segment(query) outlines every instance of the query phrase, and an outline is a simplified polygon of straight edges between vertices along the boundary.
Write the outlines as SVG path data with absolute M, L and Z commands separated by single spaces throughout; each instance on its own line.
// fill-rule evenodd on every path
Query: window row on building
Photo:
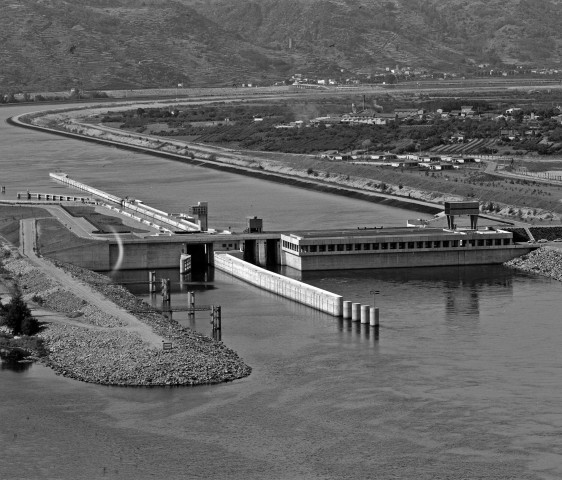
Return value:
M 306 245 L 299 245 L 283 240 L 283 248 L 299 253 L 349 252 L 356 252 L 394 250 L 407 250 L 453 248 L 506 246 L 512 245 L 512 238 L 487 238 L 485 239 L 439 240 L 411 241 L 407 242 L 403 241 L 368 243 L 349 243 Z

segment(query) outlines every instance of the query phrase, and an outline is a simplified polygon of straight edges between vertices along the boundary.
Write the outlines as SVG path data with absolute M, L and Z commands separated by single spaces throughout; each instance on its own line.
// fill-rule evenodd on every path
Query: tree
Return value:
M 9 303 L 2 308 L 2 324 L 11 329 L 14 335 L 18 335 L 22 334 L 27 335 L 33 335 L 39 331 L 39 322 L 31 316 L 31 312 L 27 305 L 23 300 L 21 291 L 17 289 Z

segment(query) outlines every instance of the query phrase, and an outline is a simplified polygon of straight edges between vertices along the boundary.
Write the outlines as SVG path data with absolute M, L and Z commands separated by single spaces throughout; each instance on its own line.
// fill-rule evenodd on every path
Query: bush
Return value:
M 30 310 L 27 305 L 23 300 L 21 292 L 18 288 L 9 303 L 2 308 L 2 324 L 11 329 L 14 335 L 18 335 L 22 334 L 27 335 L 34 335 L 39 329 L 39 324 L 36 319 L 32 318 Z
M 25 335 L 30 336 L 34 335 L 39 332 L 40 328 L 39 322 L 34 318 L 30 316 L 23 319 L 21 323 L 21 334 Z
M 34 294 L 31 298 L 31 300 L 39 305 L 43 305 L 44 304 L 44 300 L 40 295 Z

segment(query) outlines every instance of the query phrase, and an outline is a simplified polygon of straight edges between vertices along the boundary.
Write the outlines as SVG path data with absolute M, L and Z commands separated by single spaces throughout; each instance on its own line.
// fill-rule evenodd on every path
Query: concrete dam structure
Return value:
M 46 218 L 37 220 L 37 247 L 42 255 L 97 271 L 179 268 L 182 258 L 189 254 L 195 268 L 210 265 L 233 275 L 253 285 L 335 316 L 345 316 L 345 303 L 340 296 L 272 272 L 260 267 L 273 266 L 287 266 L 300 271 L 433 266 L 457 266 L 502 263 L 514 257 L 527 253 L 537 246 L 526 244 L 515 244 L 511 232 L 492 227 L 476 228 L 476 218 L 471 219 L 471 228 L 449 228 L 443 229 L 420 227 L 359 229 L 353 230 L 286 232 L 263 232 L 263 221 L 256 217 L 247 217 L 247 227 L 242 233 L 220 232 L 207 227 L 208 206 L 204 201 L 190 207 L 190 214 L 172 214 L 153 208 L 136 199 L 122 198 L 76 181 L 65 174 L 50 174 L 50 178 L 91 194 L 96 208 L 106 209 L 108 215 L 117 215 L 144 228 L 124 234 L 89 232 L 75 225 L 62 237 L 59 218 Z M 476 205 L 462 205 L 474 214 Z M 368 311 L 361 316 L 367 322 Z M 456 213 L 454 204 L 448 208 Z
M 153 229 L 153 233 L 146 235 L 112 235 L 83 237 L 63 246 L 49 245 L 48 239 L 43 242 L 44 253 L 50 256 L 94 270 L 109 271 L 119 262 L 121 269 L 175 268 L 182 253 L 190 254 L 196 263 L 213 265 L 215 260 L 214 251 L 242 251 L 244 260 L 259 266 L 287 266 L 301 271 L 320 270 L 409 267 L 432 266 L 454 266 L 501 263 L 529 252 L 537 246 L 515 243 L 511 232 L 492 227 L 476 227 L 477 202 L 448 203 L 446 215 L 471 213 L 471 228 L 450 227 L 445 229 L 418 227 L 289 232 L 264 232 L 262 220 L 255 217 L 248 217 L 247 228 L 242 233 L 222 232 L 207 228 L 208 207 L 204 201 L 190 207 L 190 214 L 172 214 L 153 208 L 136 199 L 122 198 L 105 192 L 72 179 L 65 173 L 50 173 L 52 179 L 89 193 L 108 209 Z

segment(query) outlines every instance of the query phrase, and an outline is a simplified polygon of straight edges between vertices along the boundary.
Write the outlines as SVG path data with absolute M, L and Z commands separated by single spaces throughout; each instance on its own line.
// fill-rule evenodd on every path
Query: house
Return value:
M 348 154 L 339 154 L 339 153 L 333 156 L 333 160 L 340 161 L 348 161 L 353 160 L 352 156 Z
M 445 170 L 449 170 L 453 169 L 453 165 L 451 164 L 445 164 L 435 163 L 427 166 L 429 169 L 430 170 L 434 170 L 438 171 Z
M 399 160 L 391 162 L 391 166 L 395 168 L 413 168 L 418 167 L 418 161 L 412 160 Z
M 517 139 L 520 137 L 520 133 L 516 130 L 512 129 L 501 129 L 500 132 L 500 139 L 503 141 L 512 141 Z
M 417 108 L 413 107 L 414 108 L 398 108 L 393 111 L 398 119 L 414 118 L 420 118 L 424 115 L 424 110 L 422 109 Z
M 541 131 L 540 127 L 536 126 L 530 126 L 526 131 L 525 129 L 524 135 L 527 137 L 534 137 L 539 136 L 541 135 Z
M 437 163 L 441 162 L 441 157 L 439 156 L 420 156 L 418 160 L 426 164 L 429 163 Z
M 471 116 L 475 115 L 476 112 L 473 110 L 473 106 L 461 106 L 461 116 Z
M 281 124 L 275 125 L 275 127 L 273 128 L 280 129 L 284 129 L 301 128 L 304 126 L 304 122 L 302 120 L 298 120 L 300 121 L 291 122 L 288 124 Z
M 320 125 L 324 125 L 327 127 L 333 126 L 332 125 L 341 123 L 341 119 L 342 117 L 338 115 L 328 115 L 328 116 L 314 118 L 314 119 L 310 120 L 310 125 L 316 127 Z
M 383 154 L 378 157 L 378 160 L 386 163 L 398 160 L 398 156 L 394 154 Z
M 416 162 L 416 163 L 419 162 L 419 156 L 415 154 L 401 154 L 403 155 L 398 155 L 398 158 L 402 160 L 410 160 Z
M 385 125 L 396 121 L 397 117 L 395 113 L 378 113 L 375 118 L 376 118 L 375 124 L 381 125 Z
M 452 135 L 450 138 L 450 142 L 455 143 L 464 143 L 466 139 L 466 138 L 465 134 L 461 133 L 459 133 Z
M 342 115 L 341 119 L 341 123 L 356 124 L 369 124 L 371 125 L 376 124 L 376 117 L 374 112 L 370 110 L 364 110 L 360 112 L 354 112 Z

